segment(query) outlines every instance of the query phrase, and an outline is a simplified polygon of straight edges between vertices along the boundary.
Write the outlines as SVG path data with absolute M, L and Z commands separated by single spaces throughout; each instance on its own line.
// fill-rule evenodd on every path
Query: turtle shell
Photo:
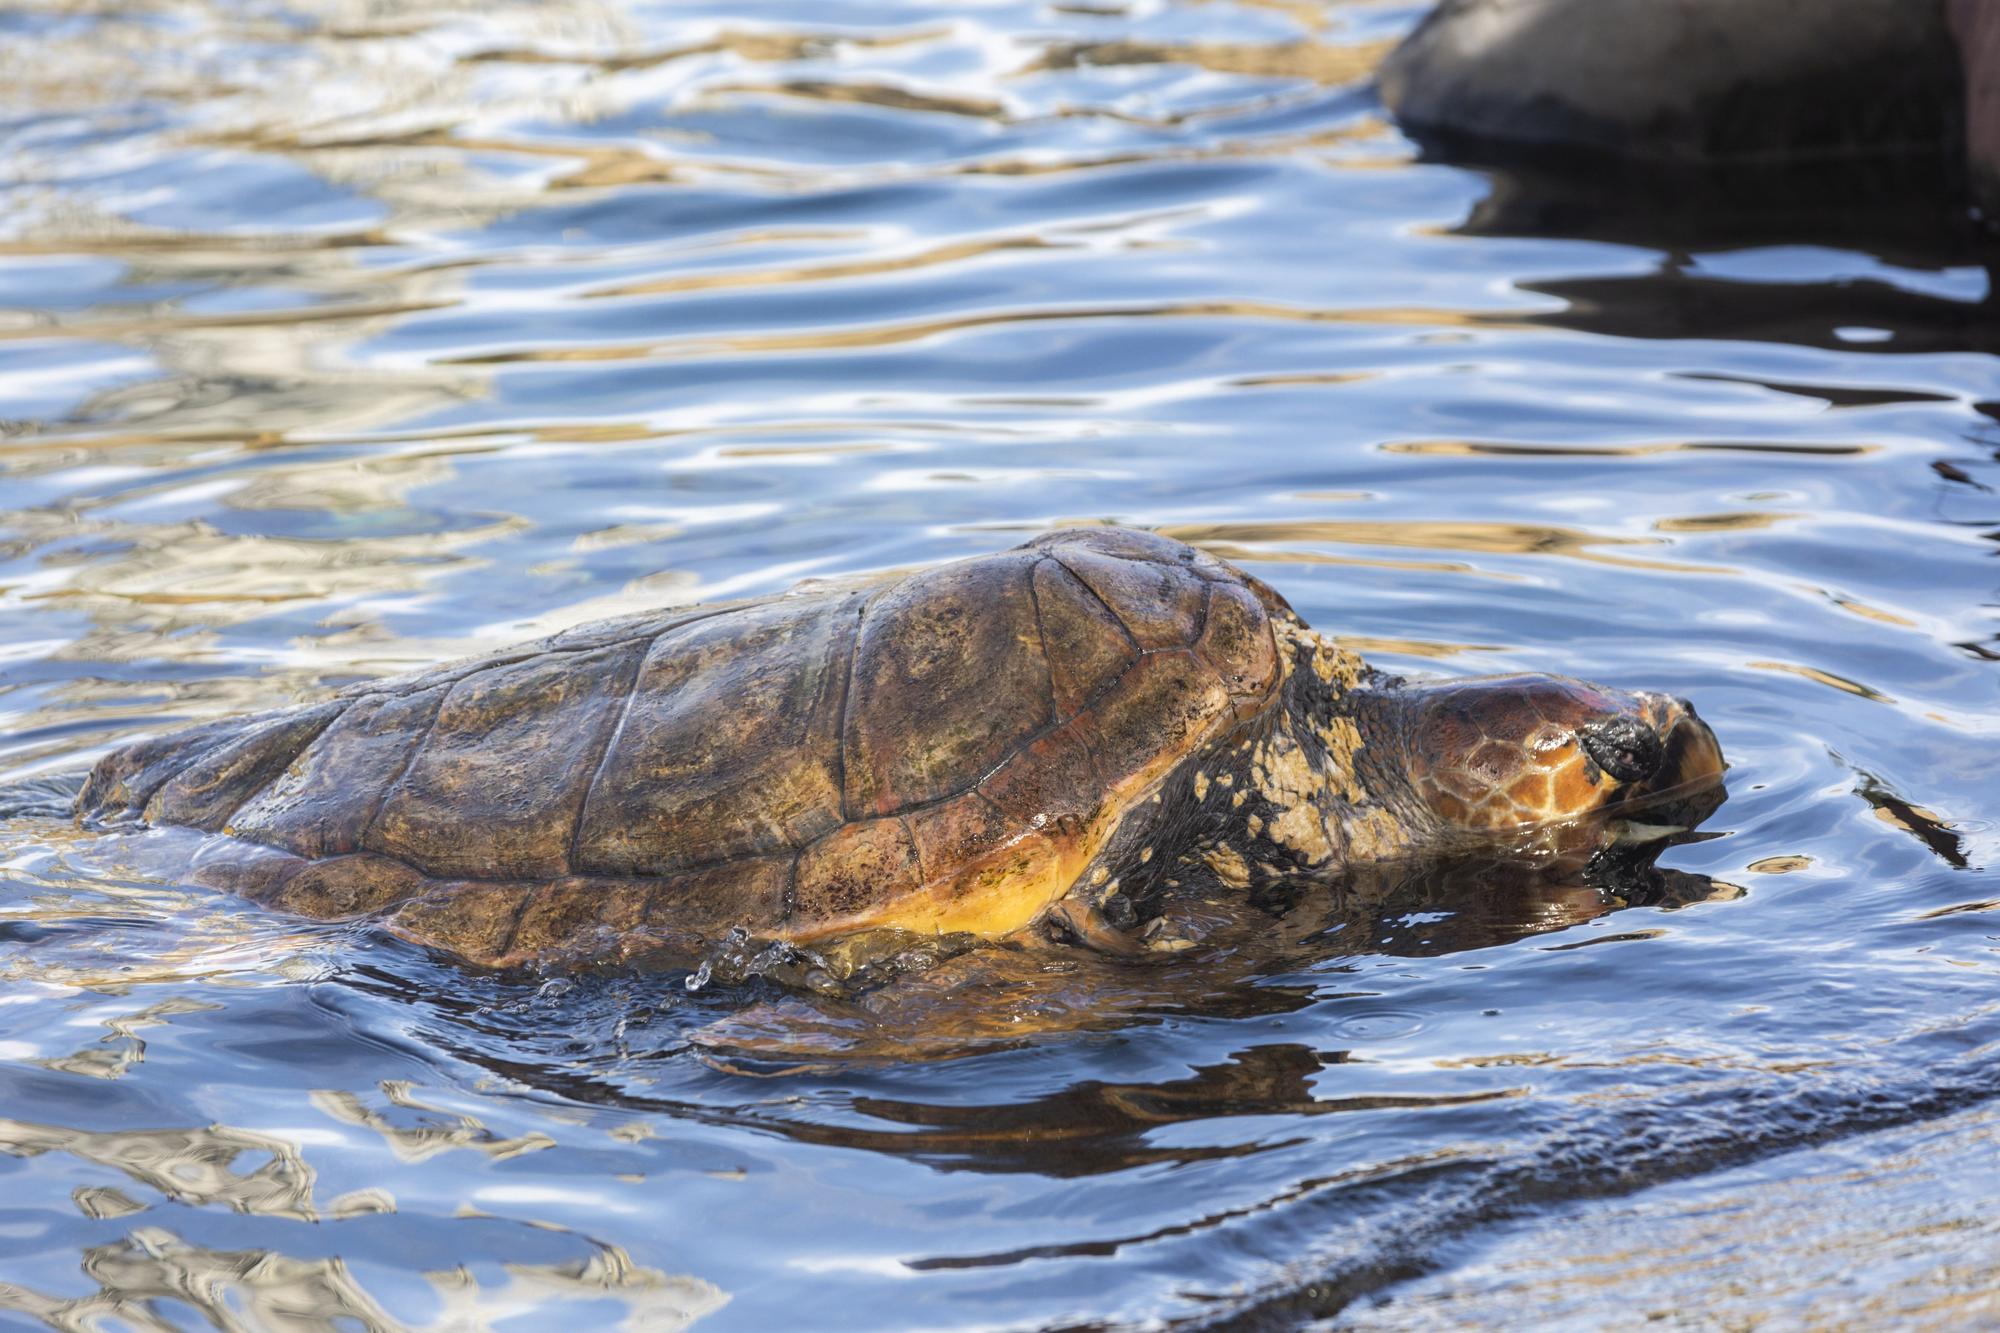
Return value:
M 864 586 L 810 587 L 771 599 L 625 618 L 576 629 L 511 651 L 353 687 L 326 702 L 210 724 L 118 750 L 99 762 L 78 801 L 87 822 L 186 826 L 217 834 L 196 859 L 193 877 L 314 917 L 382 914 L 400 933 L 482 963 L 608 957 L 707 938 L 733 925 L 796 940 L 879 926 L 999 934 L 1023 926 L 1073 885 L 1130 812 L 1183 764 L 1274 703 L 1281 674 L 1271 618 L 1289 614 L 1277 596 L 1231 566 L 1175 541 L 1114 528 L 1055 532 L 1018 548 Z

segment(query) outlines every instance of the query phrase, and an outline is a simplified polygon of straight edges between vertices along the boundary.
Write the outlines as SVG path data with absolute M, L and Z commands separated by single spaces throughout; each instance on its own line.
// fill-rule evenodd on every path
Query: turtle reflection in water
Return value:
M 811 586 L 767 600 L 649 614 L 582 627 L 515 650 L 348 689 L 328 701 L 209 724 L 118 750 L 97 764 L 76 802 L 91 827 L 179 827 L 204 833 L 186 876 L 312 918 L 377 918 L 398 934 L 481 965 L 695 964 L 730 936 L 846 955 L 855 967 L 891 948 L 1054 936 L 1114 953 L 1163 954 L 1188 946 L 1207 905 L 1256 902 L 1287 882 L 1360 878 L 1387 864 L 1498 862 L 1558 876 L 1690 827 L 1720 804 L 1723 762 L 1715 737 L 1684 700 L 1532 674 L 1414 684 L 1384 675 L 1307 627 L 1271 588 L 1230 565 L 1182 543 L 1131 530 L 1056 531 L 1014 550 L 869 583 Z

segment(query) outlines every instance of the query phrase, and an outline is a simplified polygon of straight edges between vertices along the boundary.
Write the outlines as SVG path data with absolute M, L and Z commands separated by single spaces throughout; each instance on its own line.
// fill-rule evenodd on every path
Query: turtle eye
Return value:
M 1651 777 L 1659 768 L 1664 758 L 1664 745 L 1655 730 L 1639 718 L 1628 715 L 1617 715 L 1590 723 L 1578 729 L 1577 738 L 1585 753 L 1603 770 L 1621 783 L 1635 783 Z

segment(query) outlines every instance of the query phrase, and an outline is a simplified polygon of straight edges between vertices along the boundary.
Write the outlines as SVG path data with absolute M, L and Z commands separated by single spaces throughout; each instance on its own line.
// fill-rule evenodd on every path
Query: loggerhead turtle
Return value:
M 1217 558 L 1159 535 L 1111 528 L 1056 531 L 1013 549 L 870 584 L 811 586 L 763 600 L 647 614 L 585 626 L 501 653 L 351 687 L 325 701 L 221 721 L 118 749 L 97 763 L 75 804 L 89 827 L 178 826 L 204 832 L 188 877 L 314 918 L 372 916 L 399 934 L 481 964 L 692 959 L 737 926 L 766 939 L 806 942 L 879 929 L 999 937 L 1042 922 L 1094 940 L 1119 934 L 1187 884 L 1243 893 L 1288 876 L 1335 876 L 1369 863 L 1475 852 L 1560 858 L 1601 848 L 1619 826 L 1693 824 L 1719 804 L 1723 761 L 1713 734 L 1685 701 L 1535 674 L 1411 684 L 1382 674 L 1306 626 L 1268 586 Z

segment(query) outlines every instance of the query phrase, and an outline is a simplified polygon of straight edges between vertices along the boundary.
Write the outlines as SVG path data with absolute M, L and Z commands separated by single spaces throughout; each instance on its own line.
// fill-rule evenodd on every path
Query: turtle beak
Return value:
M 1622 803 L 1627 810 L 1643 813 L 1643 826 L 1692 828 L 1722 803 L 1726 762 L 1712 729 L 1697 715 L 1693 704 L 1686 699 L 1657 694 L 1640 694 L 1641 716 L 1620 716 L 1588 728 L 1579 738 L 1584 749 L 1607 773 L 1633 788 Z

